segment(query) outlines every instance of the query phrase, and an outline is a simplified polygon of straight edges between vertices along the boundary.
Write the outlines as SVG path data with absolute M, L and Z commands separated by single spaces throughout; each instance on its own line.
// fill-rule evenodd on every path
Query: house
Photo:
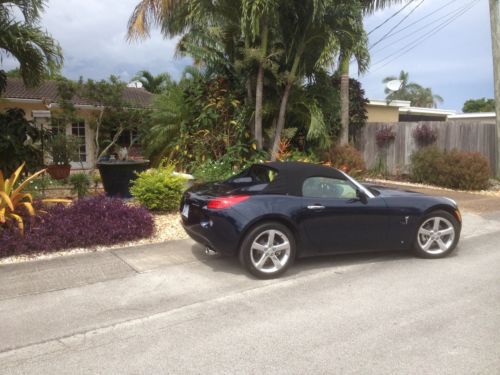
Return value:
M 21 79 L 9 78 L 7 84 L 5 91 L 0 99 L 0 111 L 10 108 L 20 108 L 24 110 L 26 118 L 34 121 L 37 125 L 46 129 L 51 128 L 51 109 L 58 108 L 58 87 L 56 81 L 46 81 L 36 88 L 27 88 L 23 83 Z M 76 107 L 78 116 L 81 120 L 70 124 L 66 124 L 66 134 L 74 135 L 80 139 L 79 161 L 73 163 L 73 169 L 89 169 L 94 167 L 96 162 L 94 154 L 95 147 L 94 140 L 94 132 L 90 125 L 90 120 L 92 112 L 97 110 L 97 106 L 87 100 L 79 98 L 74 98 L 73 103 Z M 139 108 L 145 108 L 151 105 L 153 95 L 142 88 L 130 87 L 126 87 L 123 91 L 124 100 L 129 103 L 132 107 Z
M 413 107 L 410 105 L 410 101 L 394 100 L 389 102 L 386 100 L 370 100 L 366 105 L 368 119 L 367 122 L 389 122 L 387 123 L 404 122 L 433 121 L 447 121 L 450 116 L 456 115 L 456 111 L 433 108 Z

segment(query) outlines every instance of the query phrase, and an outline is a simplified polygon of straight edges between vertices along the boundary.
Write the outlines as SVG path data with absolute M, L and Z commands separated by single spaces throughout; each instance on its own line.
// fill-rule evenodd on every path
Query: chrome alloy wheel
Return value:
M 429 254 L 436 255 L 442 254 L 450 249 L 455 239 L 455 229 L 451 222 L 445 218 L 436 216 L 428 219 L 421 225 L 418 231 L 418 244 L 422 250 Z
M 273 273 L 278 271 L 286 265 L 290 259 L 291 247 L 289 240 L 285 234 L 277 230 L 269 229 L 259 234 L 255 239 L 250 249 L 250 259 L 254 267 L 258 270 L 264 273 Z

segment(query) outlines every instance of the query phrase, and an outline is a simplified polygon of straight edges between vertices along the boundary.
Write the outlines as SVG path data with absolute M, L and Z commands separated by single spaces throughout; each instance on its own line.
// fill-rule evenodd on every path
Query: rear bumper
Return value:
M 234 255 L 237 253 L 239 244 L 240 237 L 238 232 L 233 225 L 223 218 L 217 217 L 219 218 L 212 218 L 202 225 L 198 223 L 194 224 L 187 223 L 184 218 L 181 218 L 181 223 L 185 231 L 193 240 L 218 252 L 224 255 Z

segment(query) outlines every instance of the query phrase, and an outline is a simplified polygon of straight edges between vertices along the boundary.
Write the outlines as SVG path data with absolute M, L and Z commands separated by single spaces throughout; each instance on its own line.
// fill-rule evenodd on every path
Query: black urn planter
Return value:
M 130 191 L 131 181 L 135 180 L 137 176 L 137 173 L 144 171 L 149 167 L 149 160 L 139 161 L 131 160 L 129 161 L 101 161 L 96 164 L 98 168 L 102 179 L 102 183 L 105 191 L 108 196 L 127 198 L 131 197 Z

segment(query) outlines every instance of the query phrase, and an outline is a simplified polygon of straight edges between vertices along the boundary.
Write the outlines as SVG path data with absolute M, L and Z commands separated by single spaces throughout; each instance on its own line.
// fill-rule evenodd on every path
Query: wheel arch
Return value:
M 248 233 L 254 228 L 258 225 L 268 222 L 277 222 L 287 227 L 291 232 L 294 237 L 296 248 L 296 256 L 300 256 L 300 245 L 301 241 L 299 233 L 298 228 L 291 219 L 283 215 L 275 214 L 269 214 L 257 218 L 247 224 L 241 232 L 237 250 L 237 255 L 241 251 L 241 247 L 244 240 Z
M 452 215 L 457 220 L 461 227 L 462 221 L 461 217 L 458 212 L 458 208 L 455 208 L 449 205 L 441 203 L 442 204 L 437 204 L 433 205 L 425 210 L 423 213 L 422 218 L 434 211 L 444 211 Z

